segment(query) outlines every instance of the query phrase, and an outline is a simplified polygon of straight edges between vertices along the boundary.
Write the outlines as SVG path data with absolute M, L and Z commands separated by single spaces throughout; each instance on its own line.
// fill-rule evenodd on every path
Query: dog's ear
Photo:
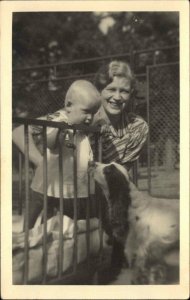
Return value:
M 109 164 L 111 165 L 106 166 L 103 171 L 105 175 L 108 174 L 110 174 L 116 169 L 114 165 L 113 164 Z
M 104 168 L 104 173 L 109 191 L 110 199 L 112 203 L 122 199 L 122 202 L 126 203 L 126 201 L 129 205 L 130 201 L 130 188 L 128 180 L 124 174 L 113 164 L 110 164 Z

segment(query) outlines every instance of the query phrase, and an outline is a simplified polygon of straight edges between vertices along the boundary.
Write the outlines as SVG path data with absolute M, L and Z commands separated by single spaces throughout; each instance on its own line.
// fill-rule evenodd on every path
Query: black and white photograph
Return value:
M 152 8 L 138 5 L 127 8 L 127 1 L 119 1 L 119 10 L 113 1 L 96 1 L 86 9 L 84 3 L 89 1 L 72 1 L 68 10 L 69 1 L 59 1 L 59 9 L 52 6 L 47 10 L 42 0 L 40 7 L 35 0 L 35 9 L 25 6 L 19 10 L 16 6 L 11 13 L 10 60 L 11 79 L 8 85 L 10 98 L 10 167 L 9 197 L 10 240 L 10 283 L 13 290 L 31 287 L 32 293 L 23 292 L 21 299 L 44 299 L 45 294 L 37 292 L 39 287 L 45 289 L 62 288 L 61 293 L 52 299 L 65 299 L 64 291 L 68 286 L 93 290 L 76 299 L 94 299 L 105 296 L 96 293 L 100 287 L 110 291 L 115 285 L 122 293 L 119 299 L 147 299 L 145 294 L 128 293 L 130 289 L 147 289 L 155 287 L 155 293 L 149 294 L 151 299 L 163 299 L 161 292 L 167 288 L 172 299 L 179 299 L 179 295 L 188 295 L 188 284 L 189 264 L 187 255 L 189 240 L 184 243 L 181 226 L 188 226 L 187 208 L 189 200 L 187 190 L 183 191 L 181 179 L 185 161 L 181 128 L 185 128 L 182 113 L 181 103 L 185 97 L 181 90 L 183 73 L 181 30 L 183 15 L 179 8 L 169 10 L 170 0 L 164 10 L 159 5 Z M 172 292 L 182 286 L 185 292 Z M 118 294 L 114 292 L 109 299 L 115 299 Z M 187 71 L 184 71 L 185 80 L 187 84 Z M 182 184 L 188 183 L 188 175 Z M 100 2 L 105 3 L 104 9 Z

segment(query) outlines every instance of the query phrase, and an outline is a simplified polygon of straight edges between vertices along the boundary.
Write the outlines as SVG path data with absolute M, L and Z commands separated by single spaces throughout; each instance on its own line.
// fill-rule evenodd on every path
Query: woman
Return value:
M 94 117 L 94 124 L 98 124 L 102 125 L 102 162 L 107 163 L 114 161 L 123 165 L 129 170 L 134 161 L 138 159 L 141 150 L 147 138 L 148 130 L 148 124 L 140 117 L 130 112 L 130 109 L 132 97 L 131 97 L 134 90 L 134 79 L 130 67 L 127 63 L 120 61 L 112 61 L 112 62 L 100 69 L 95 78 L 95 84 L 101 93 L 102 106 L 98 112 Z
M 101 125 L 102 131 L 102 161 L 105 163 L 109 163 L 114 161 L 122 165 L 129 170 L 134 162 L 138 159 L 141 150 L 147 138 L 148 130 L 148 124 L 140 117 L 130 112 L 132 96 L 134 89 L 134 79 L 130 68 L 127 63 L 120 61 L 113 61 L 99 70 L 95 79 L 95 84 L 101 93 L 101 98 L 102 104 L 99 110 L 94 117 L 94 124 Z M 107 272 L 110 274 L 117 274 L 122 266 L 125 259 L 124 256 L 124 245 L 120 241 L 113 237 L 112 232 L 114 224 L 108 217 L 108 207 L 104 197 L 100 192 L 99 197 L 102 207 L 102 220 L 104 229 L 108 234 L 113 247 L 111 261 L 111 266 L 112 270 Z M 120 220 L 120 210 L 117 209 L 114 213 L 115 220 Z

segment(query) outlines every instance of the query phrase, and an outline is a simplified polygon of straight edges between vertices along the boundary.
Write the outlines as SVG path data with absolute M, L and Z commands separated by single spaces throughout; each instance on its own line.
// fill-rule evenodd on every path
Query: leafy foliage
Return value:
M 179 26 L 178 13 L 172 12 L 118 12 L 106 13 L 84 12 L 22 12 L 18 13 L 14 13 L 13 22 L 13 67 L 68 61 L 69 60 L 78 59 L 129 52 L 134 49 L 142 49 L 175 44 L 178 43 L 179 36 L 178 32 Z M 113 18 L 113 25 L 107 28 L 104 33 L 100 28 L 103 21 L 106 25 L 106 18 Z

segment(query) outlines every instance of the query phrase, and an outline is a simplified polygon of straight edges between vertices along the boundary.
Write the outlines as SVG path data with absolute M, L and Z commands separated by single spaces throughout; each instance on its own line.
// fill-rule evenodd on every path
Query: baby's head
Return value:
M 98 110 L 101 104 L 100 95 L 98 91 L 94 85 L 90 82 L 86 80 L 76 80 L 69 88 L 66 95 L 65 102 L 65 107 L 68 117 L 68 122 L 70 125 L 79 124 L 84 124 L 89 125 L 92 121 L 94 115 Z

